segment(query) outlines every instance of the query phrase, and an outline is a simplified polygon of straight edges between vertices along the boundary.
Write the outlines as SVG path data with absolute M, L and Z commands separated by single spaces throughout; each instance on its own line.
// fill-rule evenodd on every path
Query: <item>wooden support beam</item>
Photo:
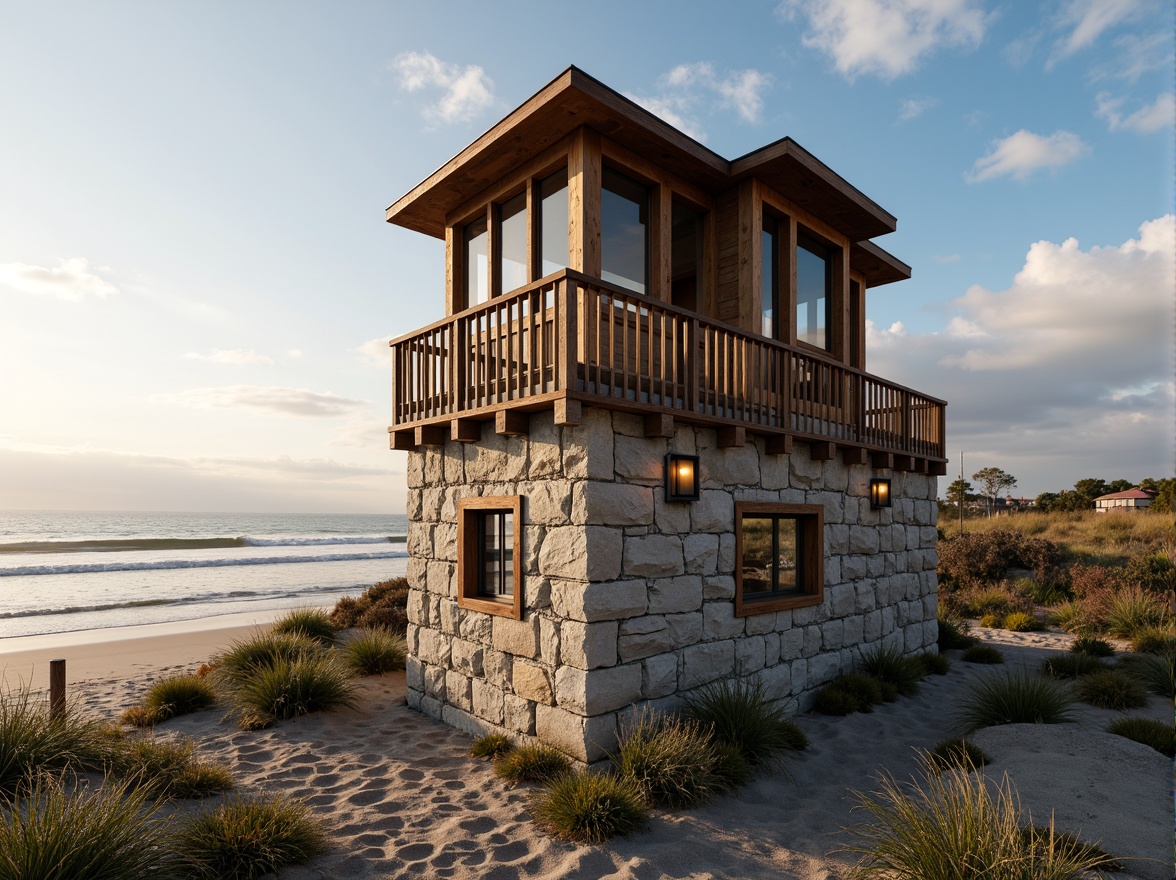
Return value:
M 927 472 L 928 463 L 926 459 L 922 458 L 914 458 L 912 472 L 920 474 L 926 474 Z
M 644 437 L 649 438 L 672 438 L 675 432 L 673 415 L 658 413 L 653 413 L 644 416 Z
M 894 469 L 894 456 L 892 453 L 880 452 L 871 453 L 872 465 L 875 469 Z
M 518 410 L 500 410 L 496 413 L 495 422 L 495 431 L 501 435 L 511 435 L 526 436 L 529 432 L 529 414 Z
M 414 441 L 416 446 L 443 446 L 445 442 L 445 432 L 442 426 L 438 425 L 425 425 L 414 428 Z
M 815 461 L 825 461 L 835 459 L 837 450 L 836 444 L 831 441 L 810 441 L 810 458 Z
M 894 469 L 898 471 L 907 472 L 915 470 L 915 461 L 913 457 L 909 455 L 894 455 Z
M 847 465 L 865 465 L 869 463 L 869 451 L 863 447 L 843 447 L 842 452 L 843 462 Z
M 928 474 L 936 476 L 945 476 L 947 472 L 947 463 L 940 461 L 928 461 Z
M 450 432 L 452 440 L 465 443 L 480 441 L 481 437 L 482 423 L 472 419 L 457 418 L 452 420 L 450 424 Z
M 49 695 L 50 717 L 54 719 L 60 718 L 65 714 L 67 705 L 66 698 L 66 659 L 51 659 L 49 665 Z
M 394 450 L 407 451 L 414 451 L 416 447 L 414 432 L 411 430 L 390 430 L 390 448 Z
M 716 429 L 717 444 L 719 448 L 732 448 L 744 446 L 746 443 L 746 429 L 741 426 L 729 426 Z
M 558 426 L 572 427 L 580 425 L 582 421 L 582 405 L 580 400 L 566 399 L 556 400 L 554 408 L 554 423 Z
M 768 455 L 786 455 L 791 454 L 793 447 L 793 439 L 792 435 L 774 434 L 766 436 L 765 443 L 765 450 Z

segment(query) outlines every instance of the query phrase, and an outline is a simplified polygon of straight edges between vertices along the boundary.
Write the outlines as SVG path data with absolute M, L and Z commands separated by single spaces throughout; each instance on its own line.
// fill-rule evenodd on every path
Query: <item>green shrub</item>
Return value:
M 145 792 L 133 790 L 127 783 L 108 783 L 89 792 L 71 790 L 60 777 L 41 775 L 31 782 L 25 800 L 0 801 L 0 877 L 16 880 L 61 880 L 79 878 L 99 880 L 147 880 L 166 875 L 170 864 L 167 846 L 168 827 L 157 820 Z
M 1138 630 L 1131 636 L 1130 640 L 1133 651 L 1148 654 L 1157 654 L 1176 651 L 1176 634 L 1163 628 L 1157 627 L 1147 627 Z
M 363 629 L 343 646 L 344 663 L 361 676 L 377 675 L 387 672 L 404 668 L 407 651 L 407 644 L 404 637 L 383 628 Z
M 1077 680 L 1076 689 L 1078 698 L 1084 702 L 1098 707 L 1119 711 L 1146 706 L 1148 699 L 1147 692 L 1135 679 L 1117 668 L 1090 673 Z
M 1106 728 L 1109 733 L 1127 738 L 1148 746 L 1170 758 L 1176 756 L 1176 730 L 1172 725 L 1150 719 L 1138 718 L 1121 718 L 1114 721 Z
M 990 676 L 973 684 L 967 689 L 955 717 L 956 725 L 966 733 L 983 727 L 1022 723 L 1061 723 L 1073 720 L 1071 709 L 1073 700 L 1065 686 L 1054 680 L 1024 672 L 1010 672 L 1003 675 Z
M 1048 617 L 1052 624 L 1067 632 L 1078 634 L 1086 634 L 1091 632 L 1095 629 L 1092 619 L 1083 605 L 1079 602 L 1071 600 L 1059 604 L 1051 610 Z
M 694 807 L 704 802 L 716 792 L 718 785 L 714 772 L 716 757 L 711 743 L 710 732 L 695 720 L 678 717 L 658 718 L 650 710 L 642 710 L 632 722 L 622 727 L 619 747 L 610 759 L 619 776 L 632 780 L 648 806 L 676 809 Z
M 917 659 L 907 655 L 900 649 L 893 647 L 879 647 L 863 657 L 857 665 L 858 670 L 868 676 L 894 686 L 900 694 L 911 695 L 917 692 L 919 681 L 923 675 L 923 668 Z
M 965 662 L 990 665 L 1000 664 L 1004 662 L 1003 654 L 999 650 L 992 646 L 984 644 L 976 644 L 965 650 L 962 658 Z
M 1058 653 L 1046 658 L 1042 664 L 1042 673 L 1054 679 L 1072 679 L 1091 674 L 1108 668 L 1107 664 L 1099 658 L 1084 654 Z
M 926 759 L 929 768 L 937 772 L 953 768 L 960 768 L 966 771 L 984 766 L 989 760 L 988 756 L 964 737 L 942 740 L 928 753 Z
M 398 577 L 373 585 L 357 598 L 345 597 L 339 600 L 331 614 L 332 623 L 339 629 L 358 627 L 382 627 L 396 633 L 403 633 L 407 626 L 407 602 L 409 587 L 406 577 Z
M 856 704 L 856 711 L 865 712 L 871 712 L 874 705 L 878 704 L 884 701 L 885 696 L 882 682 L 868 675 L 852 673 L 839 676 L 829 683 L 823 690 L 843 692 L 853 698 Z M 892 693 L 896 693 L 896 689 L 892 688 Z
M 1124 571 L 1124 580 L 1128 583 L 1138 586 L 1146 591 L 1164 596 L 1172 594 L 1176 589 L 1176 565 L 1164 552 L 1138 554 L 1130 559 Z
M 857 697 L 845 691 L 827 686 L 817 692 L 814 697 L 813 710 L 821 714 L 837 717 L 841 717 L 859 711 L 859 701 Z
M 15 691 L 0 692 L 0 795 L 12 794 L 38 772 L 57 774 L 100 770 L 108 759 L 112 748 L 111 741 L 100 722 L 82 717 L 72 706 L 56 718 L 51 717 L 47 702 L 34 697 L 26 687 Z
M 215 668 L 211 674 L 215 681 L 229 684 L 236 679 L 250 676 L 255 669 L 273 665 L 280 661 L 288 661 L 324 653 L 324 645 L 302 634 L 278 633 L 259 631 L 246 638 L 232 642 L 227 650 L 216 657 Z
M 1003 620 L 1001 625 L 1003 629 L 1018 632 L 1025 632 L 1038 631 L 1043 628 L 1041 624 L 1034 615 L 1028 612 L 1013 612 L 1006 615 Z
M 504 754 L 494 760 L 494 772 L 501 778 L 513 784 L 524 783 L 549 783 L 570 771 L 571 765 L 568 759 L 561 753 L 549 747 L 541 745 L 523 745 Z
M 914 659 L 920 668 L 922 675 L 945 675 L 949 671 L 951 663 L 949 659 L 942 654 L 929 652 L 917 655 Z
M 950 584 L 957 584 L 964 587 L 996 583 L 1003 579 L 1011 568 L 1026 568 L 1032 570 L 1037 581 L 1050 584 L 1058 580 L 1058 569 L 1061 559 L 1060 547 L 1048 540 L 1037 538 L 1028 538 L 1019 532 L 1005 529 L 995 529 L 990 531 L 963 534 L 938 542 L 939 576 Z
M 938 773 L 930 768 L 906 786 L 887 773 L 881 778 L 879 790 L 854 796 L 875 821 L 848 829 L 860 842 L 847 850 L 862 856 L 862 860 L 850 876 L 856 878 L 917 878 L 921 880 L 952 880 L 963 877 L 998 877 L 1004 880 L 1068 880 L 1080 872 L 1105 866 L 1110 858 L 1071 845 L 1073 838 L 1050 829 L 1033 833 L 1024 833 L 1019 800 L 1006 774 L 992 792 L 979 774 L 971 774 L 964 768 L 949 768 Z
M 470 751 L 471 757 L 483 759 L 496 760 L 511 751 L 516 747 L 514 742 L 504 734 L 487 734 L 474 741 Z
M 241 715 L 255 714 L 263 718 L 286 719 L 314 712 L 354 706 L 356 686 L 349 670 L 333 657 L 319 654 L 309 654 L 256 667 L 248 674 L 240 677 L 232 684 L 231 697 Z
M 1127 587 L 1117 592 L 1109 601 L 1105 616 L 1105 626 L 1111 634 L 1131 638 L 1138 632 L 1161 627 L 1165 623 L 1166 610 L 1161 600 L 1153 594 L 1146 592 L 1138 587 Z
M 1157 654 L 1129 655 L 1121 658 L 1117 668 L 1132 676 L 1150 692 L 1171 699 L 1176 698 L 1176 651 L 1168 651 Z
M 198 798 L 230 790 L 233 786 L 232 775 L 221 765 L 197 760 L 193 743 L 189 740 L 166 741 L 151 739 L 141 739 L 127 742 L 124 749 L 112 763 L 113 773 L 135 787 L 143 787 L 151 796 L 187 799 Z
M 797 729 L 788 721 L 780 704 L 768 698 L 759 682 L 722 680 L 700 689 L 686 699 L 684 715 L 711 729 L 716 740 L 737 747 L 752 768 L 777 764 L 783 756 L 795 750 Z
M 302 863 L 325 851 L 327 844 L 326 834 L 301 802 L 278 797 L 229 800 L 185 823 L 176 832 L 173 846 L 182 874 L 189 877 L 222 880 L 253 880 L 287 866 Z
M 216 701 L 216 692 L 211 681 L 206 678 L 193 675 L 179 675 L 161 679 L 153 683 L 147 692 L 141 707 L 135 707 L 122 714 L 122 722 L 136 726 L 150 726 L 178 716 L 192 713 L 214 705 Z
M 940 651 L 959 649 L 965 649 L 977 643 L 976 639 L 968 634 L 968 622 L 955 617 L 941 615 L 937 618 L 938 628 L 937 646 Z
M 1105 641 L 1096 637 L 1079 637 L 1071 644 L 1070 651 L 1076 654 L 1102 658 L 1113 656 L 1115 652 L 1113 647 Z
M 604 843 L 617 836 L 627 836 L 645 827 L 648 821 L 641 794 L 632 781 L 609 774 L 587 772 L 565 773 L 535 795 L 531 809 L 537 825 L 551 834 L 583 844 L 594 845 Z
M 337 638 L 337 629 L 331 619 L 330 612 L 319 608 L 302 607 L 290 610 L 274 622 L 270 631 L 278 635 L 288 634 L 305 636 L 325 645 L 334 645 Z
M 1002 620 L 1001 615 L 994 613 L 983 614 L 979 619 L 979 626 L 987 628 L 998 628 Z
M 713 740 L 712 747 L 715 757 L 713 773 L 717 785 L 720 789 L 735 792 L 750 780 L 752 775 L 752 768 L 738 747 L 728 742 Z M 807 740 L 798 728 L 793 727 L 804 741 L 795 750 L 802 750 L 807 746 Z
M 1063 586 L 1056 583 L 1041 583 L 1036 580 L 1022 577 L 1015 582 L 1014 587 L 1018 592 L 1038 605 L 1045 606 L 1052 606 L 1060 604 L 1068 599 L 1069 595 Z

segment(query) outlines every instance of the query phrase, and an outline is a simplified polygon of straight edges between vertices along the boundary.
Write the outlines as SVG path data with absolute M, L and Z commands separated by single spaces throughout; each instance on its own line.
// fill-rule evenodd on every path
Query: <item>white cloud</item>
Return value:
M 252 350 L 227 350 L 215 349 L 208 355 L 195 352 L 188 352 L 183 356 L 188 359 L 201 360 L 209 363 L 235 365 L 256 364 L 272 365 L 274 362 L 272 358 L 258 353 Z
M 964 176 L 971 184 L 1003 176 L 1010 176 L 1018 180 L 1026 180 L 1035 172 L 1042 169 L 1055 169 L 1071 163 L 1090 152 L 1089 148 L 1075 133 L 1060 131 L 1048 136 L 1041 136 L 1025 130 L 1021 130 L 1006 138 L 996 141 L 988 154 L 976 161 L 971 171 Z
M 389 347 L 390 335 L 368 340 L 354 350 L 364 356 L 371 366 L 387 370 L 391 365 L 391 353 Z
M 1051 63 L 1071 55 L 1094 44 L 1103 33 L 1122 22 L 1132 19 L 1146 7 L 1145 0 L 1070 0 L 1058 17 L 1058 28 L 1070 32 L 1055 45 Z
M 676 66 L 659 78 L 656 95 L 648 96 L 629 94 L 630 98 L 667 122 L 697 140 L 704 141 L 706 134 L 697 118 L 698 114 L 712 112 L 716 109 L 733 110 L 743 122 L 758 123 L 762 118 L 764 104 L 763 95 L 772 84 L 771 75 L 755 69 L 734 70 L 720 76 L 710 62 L 696 62 Z
M 961 254 L 950 254 L 948 255 L 932 255 L 932 260 L 938 264 L 945 265 L 957 262 L 961 259 Z
M 1154 71 L 1171 69 L 1174 59 L 1172 36 L 1162 29 L 1150 34 L 1124 34 L 1114 39 L 1116 54 L 1111 60 L 1100 63 L 1092 68 L 1088 76 L 1091 81 L 1119 80 L 1132 84 L 1136 83 L 1143 75 Z
M 1176 271 L 1176 217 L 1169 215 L 1140 225 L 1138 236 L 1118 246 L 1081 248 L 1076 240 L 1035 242 L 1029 249 L 1023 265 L 1007 289 L 995 292 L 976 285 L 949 305 L 949 318 L 942 331 L 911 335 L 868 327 L 869 371 L 948 400 L 949 449 L 983 450 L 1020 464 L 1011 470 L 1024 480 L 1032 469 L 1060 469 L 1036 490 L 1070 486 L 1078 477 L 1103 474 L 1128 464 L 1142 469 L 1132 477 L 1171 475 L 1176 404 L 1171 337 L 1174 315 L 1172 280 Z
M 440 60 L 428 52 L 405 52 L 397 56 L 388 66 L 398 74 L 400 87 L 407 92 L 430 91 L 441 91 L 440 99 L 424 109 L 425 118 L 434 123 L 464 123 L 472 121 L 494 103 L 494 84 L 481 67 L 474 65 L 461 66 Z
M 1121 109 L 1126 99 L 1112 97 L 1107 91 L 1096 95 L 1096 115 L 1106 120 L 1111 131 L 1126 130 L 1141 134 L 1146 134 L 1171 130 L 1176 122 L 1176 93 L 1167 93 L 1159 95 L 1153 103 L 1124 116 Z
M 889 80 L 911 72 L 927 57 L 941 49 L 952 47 L 973 48 L 983 40 L 989 20 L 977 0 L 818 0 L 784 0 L 777 9 L 790 19 L 800 14 L 808 20 L 809 28 L 803 39 L 804 44 L 829 56 L 840 73 L 851 78 L 859 74 L 871 74 Z
M 16 262 L 0 265 L 0 287 L 7 287 L 26 294 L 52 296 L 68 301 L 77 302 L 89 297 L 105 298 L 119 292 L 117 287 L 96 273 L 111 271 L 105 266 L 92 271 L 84 258 L 59 259 L 57 267 L 48 268 Z
M 938 99 L 930 98 L 912 98 L 904 101 L 900 107 L 899 120 L 901 122 L 912 120 L 922 115 L 928 110 L 934 107 L 939 103 Z
M 289 349 L 285 352 L 287 356 L 293 359 L 297 359 L 303 357 L 304 353 L 301 349 Z
M 367 404 L 363 401 L 345 398 L 329 392 L 317 392 L 306 389 L 242 385 L 197 388 L 171 394 L 157 395 L 156 401 L 198 408 L 238 408 L 257 409 L 270 414 L 299 417 L 329 417 L 345 415 Z

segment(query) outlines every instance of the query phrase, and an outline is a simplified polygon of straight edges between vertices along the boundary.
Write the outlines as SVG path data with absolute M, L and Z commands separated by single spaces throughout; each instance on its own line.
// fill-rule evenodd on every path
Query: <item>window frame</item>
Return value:
M 522 498 L 518 495 L 473 497 L 459 499 L 457 508 L 458 578 L 458 605 L 463 608 L 515 619 L 522 619 L 523 582 L 522 577 Z M 482 522 L 487 514 L 505 514 L 511 517 L 512 529 L 512 561 L 513 593 L 509 596 L 492 596 L 481 592 L 482 552 Z
M 737 501 L 735 505 L 735 616 L 742 617 L 822 604 L 824 599 L 824 565 L 823 506 L 769 502 Z M 801 543 L 800 564 L 797 569 L 798 591 L 759 598 L 744 597 L 743 582 L 743 519 L 747 514 L 793 520 L 798 523 Z
M 658 194 L 657 185 L 634 176 L 630 169 L 618 167 L 611 162 L 604 162 L 601 169 L 599 199 L 599 220 L 597 236 L 601 264 L 599 275 L 601 280 L 625 290 L 655 298 L 652 294 L 653 278 L 653 244 L 655 232 L 653 228 L 654 212 L 654 201 Z M 622 276 L 614 272 L 615 280 L 605 279 L 605 200 L 605 190 L 638 206 L 639 217 L 644 213 L 643 232 L 643 273 L 642 290 L 637 290 L 621 280 Z M 640 190 L 643 196 L 643 202 L 630 200 L 623 192 L 606 187 L 606 178 L 610 175 L 619 179 L 618 184 L 631 185 L 636 190 Z M 635 279 L 625 279 L 631 282 Z
M 836 346 L 833 322 L 835 307 L 835 263 L 840 247 L 815 234 L 804 225 L 798 227 L 796 240 L 793 244 L 794 260 L 797 266 L 797 280 L 791 298 L 791 320 L 793 324 L 792 333 L 796 344 L 817 351 L 836 356 Z M 819 346 L 800 336 L 801 327 L 796 314 L 800 307 L 800 290 L 799 267 L 801 263 L 799 252 L 803 249 L 811 255 L 820 258 L 825 265 L 824 294 L 824 309 L 821 317 L 824 333 L 824 344 Z

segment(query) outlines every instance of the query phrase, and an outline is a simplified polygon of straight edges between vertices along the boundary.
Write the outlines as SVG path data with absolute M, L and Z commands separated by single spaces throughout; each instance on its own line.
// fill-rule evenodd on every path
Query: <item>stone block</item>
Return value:
M 679 537 L 656 534 L 626 537 L 624 543 L 623 571 L 627 577 L 670 577 L 684 573 L 684 564 L 682 542 Z
M 445 700 L 446 693 L 445 682 L 446 670 L 437 666 L 426 666 L 424 672 L 424 691 L 426 695 L 434 697 L 441 701 Z
M 734 533 L 734 497 L 730 491 L 709 489 L 701 492 L 699 501 L 691 505 L 691 530 L 696 533 Z
M 861 615 L 854 615 L 844 619 L 843 643 L 848 646 L 864 644 L 864 617 Z
M 590 623 L 574 620 L 564 620 L 560 627 L 560 658 L 563 663 L 584 670 L 588 670 L 615 665 L 617 661 L 617 646 L 618 624 L 615 620 Z
M 552 685 L 549 673 L 543 668 L 535 664 L 520 661 L 513 664 L 512 688 L 516 695 L 532 702 L 551 705 L 553 701 Z
M 614 713 L 595 718 L 588 719 L 559 707 L 538 705 L 535 709 L 535 734 L 537 738 L 581 762 L 592 762 L 606 757 L 608 750 L 615 748 L 616 740 L 615 731 L 616 717 Z
M 554 424 L 554 412 L 550 410 L 536 412 L 531 415 L 527 440 L 527 476 L 533 480 L 547 479 L 562 474 L 562 442 L 561 429 Z
M 806 491 L 806 503 L 823 505 L 824 511 L 824 522 L 826 526 L 844 522 L 844 513 L 845 497 L 839 493 L 827 491 L 811 491 Z
M 504 691 L 482 680 L 473 679 L 473 713 L 478 717 L 493 724 L 501 726 L 504 720 Z
M 746 676 L 754 673 L 765 667 L 765 641 L 763 636 L 753 636 L 735 641 L 735 671 L 738 676 Z
M 636 526 L 653 524 L 654 519 L 653 488 L 625 483 L 589 481 L 583 485 L 588 523 L 612 526 Z
M 608 668 L 585 671 L 566 666 L 556 670 L 555 687 L 555 698 L 559 706 L 581 715 L 593 716 L 613 711 L 636 701 L 641 698 L 642 671 L 640 662 Z
M 463 639 L 485 645 L 490 643 L 492 638 L 492 630 L 491 615 L 476 613 L 465 615 L 459 626 L 459 635 Z
M 825 592 L 825 602 L 829 605 L 831 617 L 843 617 L 853 613 L 856 600 L 856 590 L 854 585 L 845 583 L 836 583 L 832 586 L 827 588 Z
M 647 616 L 626 621 L 621 627 L 617 645 L 617 651 L 622 662 L 628 662 L 667 652 L 673 649 L 673 638 L 665 617 L 661 616 Z M 631 628 L 627 624 L 638 624 Z
M 571 510 L 572 506 L 571 483 L 564 480 L 546 480 L 520 485 L 520 492 L 526 496 L 524 519 L 528 524 L 555 526 L 571 524 Z
M 673 534 L 686 533 L 690 531 L 690 504 L 678 502 L 665 502 L 664 493 L 654 488 L 655 525 L 662 534 Z
M 535 727 L 535 714 L 536 704 L 514 694 L 504 694 L 504 726 L 509 730 L 528 736 L 534 735 Z
M 835 619 L 826 622 L 820 625 L 822 637 L 822 650 L 836 650 L 841 648 L 845 645 L 844 636 L 844 623 L 842 619 Z
M 819 654 L 808 659 L 807 674 L 807 687 L 820 687 L 837 677 L 842 672 L 841 659 L 839 652 L 832 652 Z
M 440 522 L 433 528 L 433 557 L 449 562 L 456 563 L 457 557 L 457 527 L 456 522 Z
M 853 554 L 870 554 L 880 552 L 879 529 L 870 526 L 856 525 L 849 527 L 849 552 Z
M 503 690 L 509 689 L 512 676 L 513 656 L 496 650 L 486 649 L 483 655 L 483 676 L 487 682 Z
M 662 439 L 626 436 L 618 433 L 614 438 L 614 468 L 617 480 L 627 483 L 644 483 L 651 486 L 660 485 L 663 480 L 663 463 L 666 450 L 666 441 Z
M 769 613 L 755 614 L 743 618 L 744 622 L 744 632 L 748 635 L 761 635 L 766 633 L 775 631 L 776 625 L 776 613 L 770 611 Z
M 683 548 L 685 571 L 690 574 L 713 575 L 717 571 L 719 555 L 719 539 L 717 535 L 709 534 L 688 534 L 683 539 Z
M 533 614 L 529 619 L 517 620 L 500 616 L 494 616 L 492 626 L 492 645 L 498 651 L 509 654 L 533 659 L 538 656 L 539 642 L 539 617 Z
M 648 657 L 642 664 L 642 698 L 647 700 L 668 696 L 675 693 L 677 689 L 677 669 L 678 659 L 676 654 L 669 653 Z
M 703 585 L 701 577 L 694 575 L 685 575 L 677 577 L 657 579 L 651 582 L 648 592 L 648 614 L 658 614 L 682 613 L 699 610 L 703 600 Z
M 734 534 L 720 534 L 719 559 L 719 565 L 718 570 L 720 574 L 730 574 L 734 572 L 735 564 L 735 553 L 736 547 Z
M 689 690 L 730 675 L 734 669 L 734 641 L 711 642 L 690 646 L 681 650 L 681 670 L 679 678 L 679 686 L 681 690 Z
M 421 628 L 418 633 L 417 656 L 426 664 L 448 668 L 450 664 L 451 639 L 436 630 L 425 628 Z
M 755 444 L 749 443 L 742 446 L 720 449 L 713 445 L 702 459 L 702 472 L 703 484 L 718 487 L 750 486 L 759 484 L 761 476 L 758 452 Z
M 472 686 L 471 679 L 459 672 L 450 671 L 445 674 L 445 686 L 446 700 L 451 704 L 463 710 L 468 711 L 472 710 Z
M 705 577 L 703 594 L 705 599 L 733 599 L 735 594 L 735 578 L 727 574 Z
M 779 656 L 782 662 L 789 662 L 802 656 L 804 645 L 804 633 L 802 629 L 793 628 L 779 633 L 780 639 Z
M 406 484 L 409 489 L 420 489 L 424 484 L 424 473 L 423 464 L 424 452 L 418 450 L 407 453 L 406 474 Z
M 730 639 L 743 634 L 744 628 L 744 618 L 735 616 L 733 603 L 719 601 L 706 603 L 703 608 L 703 640 L 708 641 L 723 639 Z
M 808 658 L 820 653 L 823 641 L 820 625 L 813 624 L 805 627 L 802 630 L 804 638 L 801 655 Z
M 423 691 L 424 683 L 424 667 L 420 660 L 413 656 L 408 656 L 406 660 L 405 673 L 406 671 L 406 685 L 410 690 Z
M 499 435 L 491 430 L 484 430 L 480 442 L 463 444 L 465 478 L 469 484 L 515 482 L 526 478 L 527 465 L 526 438 Z
M 451 660 L 452 668 L 468 676 L 481 676 L 483 671 L 483 649 L 481 645 L 458 638 L 453 640 L 451 648 Z
M 647 586 L 645 580 L 628 580 L 586 584 L 570 582 L 552 582 L 552 597 L 553 607 L 557 615 L 563 618 L 588 622 L 619 619 L 645 614 L 647 606 Z
M 824 527 L 826 553 L 830 555 L 843 555 L 849 552 L 849 542 L 850 526 L 842 524 L 831 524 Z
M 697 644 L 702 640 L 703 614 L 699 611 L 695 612 L 667 615 L 665 618 L 670 632 L 672 643 L 675 649 Z
M 780 658 L 780 633 L 772 631 L 764 635 L 765 647 L 765 665 L 772 666 L 779 662 Z

